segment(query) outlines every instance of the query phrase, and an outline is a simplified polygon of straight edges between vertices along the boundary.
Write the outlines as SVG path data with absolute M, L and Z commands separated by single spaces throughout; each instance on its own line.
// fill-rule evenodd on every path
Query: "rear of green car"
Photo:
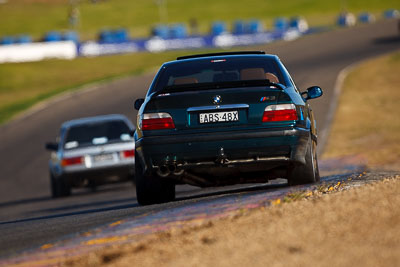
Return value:
M 140 204 L 149 204 L 173 200 L 175 193 L 174 188 L 176 183 L 184 183 L 203 187 L 241 183 L 262 182 L 279 177 L 289 178 L 296 166 L 307 166 L 307 153 L 315 154 L 316 136 L 312 115 L 307 103 L 300 95 L 283 65 L 276 56 L 260 54 L 237 54 L 229 55 L 214 55 L 184 58 L 163 65 L 153 81 L 145 100 L 140 100 L 136 103 L 139 110 L 136 135 L 136 162 L 137 196 Z M 314 168 L 312 177 L 307 177 L 306 182 L 316 180 L 317 173 Z

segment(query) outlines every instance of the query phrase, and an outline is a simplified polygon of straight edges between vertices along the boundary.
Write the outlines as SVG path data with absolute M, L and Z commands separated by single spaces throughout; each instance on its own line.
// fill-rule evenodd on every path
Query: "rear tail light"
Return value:
M 263 115 L 262 122 L 274 122 L 283 121 L 298 120 L 298 118 L 296 108 L 294 104 L 280 104 L 278 105 L 271 105 L 266 107 Z
M 83 164 L 84 160 L 84 158 L 82 157 L 73 157 L 71 158 L 66 158 L 62 159 L 61 164 L 63 166 L 69 166 L 74 165 Z
M 123 158 L 130 158 L 135 156 L 135 150 L 124 150 L 126 151 L 122 151 L 121 154 Z
M 142 130 L 151 130 L 170 129 L 174 129 L 175 127 L 173 120 L 170 114 L 166 113 L 147 113 L 149 114 L 144 114 L 142 115 L 141 126 Z

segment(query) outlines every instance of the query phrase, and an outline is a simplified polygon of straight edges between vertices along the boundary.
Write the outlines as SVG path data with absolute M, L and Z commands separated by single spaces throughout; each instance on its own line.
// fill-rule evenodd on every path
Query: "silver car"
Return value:
M 46 149 L 51 150 L 51 158 L 49 162 L 50 180 L 52 196 L 54 198 L 71 195 L 71 187 L 91 187 L 93 190 L 98 185 L 115 182 L 120 182 L 134 179 L 135 161 L 135 144 L 132 136 L 134 132 L 135 128 L 128 118 L 122 115 L 106 115 L 100 116 L 84 118 L 68 121 L 62 124 L 57 142 L 46 144 Z

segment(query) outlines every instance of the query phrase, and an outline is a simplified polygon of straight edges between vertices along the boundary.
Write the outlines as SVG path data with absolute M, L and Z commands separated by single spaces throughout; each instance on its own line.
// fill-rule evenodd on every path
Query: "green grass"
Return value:
M 287 0 L 283 1 L 261 0 L 201 0 L 164 0 L 167 4 L 168 17 L 166 22 L 171 23 L 181 22 L 186 23 L 192 18 L 197 18 L 202 32 L 208 32 L 211 21 L 220 20 L 231 22 L 236 19 L 246 19 L 255 18 L 260 19 L 269 24 L 277 16 L 284 16 L 303 15 L 313 24 L 330 24 L 338 13 L 344 8 L 353 12 L 367 11 L 380 13 L 386 8 L 400 8 L 400 2 L 396 0 L 338 0 L 334 1 L 328 0 Z M 81 20 L 77 28 L 83 39 L 94 38 L 100 29 L 105 28 L 125 27 L 129 29 L 132 36 L 148 36 L 151 25 L 159 23 L 160 21 L 158 8 L 154 0 L 101 0 L 96 4 L 91 4 L 89 0 L 81 0 L 79 6 Z M 31 34 L 36 38 L 41 37 L 44 32 L 52 30 L 65 30 L 69 28 L 68 22 L 69 0 L 10 0 L 5 4 L 0 5 L 0 36 L 27 33 Z
M 68 90 L 76 90 L 79 86 L 95 82 L 104 81 L 118 77 L 141 73 L 155 68 L 165 61 L 174 59 L 177 55 L 188 54 L 193 52 L 178 51 L 155 54 L 143 53 L 109 56 L 94 58 L 79 58 L 71 61 L 59 60 L 52 60 L 40 62 L 11 64 L 0 64 L 0 123 L 4 123 L 18 113 L 30 107 L 39 101 Z M 229 23 L 238 18 L 243 19 L 258 18 L 269 24 L 277 16 L 291 16 L 301 14 L 312 24 L 331 24 L 339 11 L 344 7 L 353 12 L 368 11 L 380 13 L 387 8 L 400 8 L 400 2 L 396 0 L 341 0 L 337 1 L 299 0 L 274 1 L 268 0 L 204 0 L 200 1 L 180 0 L 167 0 L 168 23 L 187 22 L 192 18 L 197 18 L 202 33 L 208 32 L 211 21 L 222 20 Z M 148 36 L 150 27 L 159 22 L 158 10 L 154 0 L 104 0 L 92 5 L 89 0 L 80 0 L 79 5 L 81 19 L 77 29 L 83 39 L 95 38 L 99 30 L 103 28 L 125 27 L 129 29 L 131 36 Z M 27 33 L 38 39 L 46 32 L 52 30 L 65 30 L 69 28 L 67 17 L 70 0 L 8 0 L 7 4 L 0 4 L 0 36 Z
M 157 54 L 143 53 L 97 57 L 93 58 L 79 58 L 70 61 L 66 60 L 50 60 L 39 62 L 12 64 L 0 64 L 0 123 L 7 121 L 16 114 L 21 111 L 44 99 L 69 90 L 76 90 L 83 85 L 111 80 L 122 76 L 135 75 L 150 71 L 155 71 L 161 63 L 175 59 L 179 55 L 193 53 L 188 51 L 172 51 Z

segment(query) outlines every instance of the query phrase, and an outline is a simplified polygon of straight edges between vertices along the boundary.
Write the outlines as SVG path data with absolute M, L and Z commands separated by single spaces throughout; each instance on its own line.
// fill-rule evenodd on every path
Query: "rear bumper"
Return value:
M 135 173 L 135 167 L 134 162 L 130 164 L 119 164 L 112 166 L 105 166 L 101 167 L 89 168 L 82 166 L 72 169 L 64 169 L 64 170 L 61 176 L 66 180 L 73 186 L 80 186 L 86 182 L 84 181 L 92 181 L 98 184 L 111 183 L 113 182 L 126 181 L 132 178 Z
M 288 127 L 269 130 L 264 129 L 248 131 L 234 131 L 213 133 L 167 136 L 145 137 L 136 141 L 136 160 L 140 160 L 144 167 L 144 172 L 153 171 L 165 165 L 174 164 L 181 169 L 194 169 L 202 167 L 208 167 L 224 165 L 230 167 L 240 166 L 254 164 L 262 165 L 263 170 L 264 169 L 291 164 L 305 164 L 305 151 L 310 138 L 310 130 L 303 128 Z

